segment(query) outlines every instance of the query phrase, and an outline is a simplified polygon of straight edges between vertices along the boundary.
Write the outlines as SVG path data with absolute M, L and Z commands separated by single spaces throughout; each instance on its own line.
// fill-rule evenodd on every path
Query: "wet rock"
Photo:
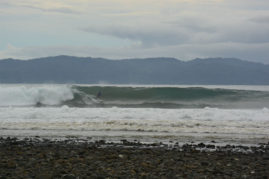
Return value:
M 62 175 L 61 179 L 76 179 L 78 177 L 74 177 L 76 176 L 72 174 L 66 174 Z
M 43 179 L 49 179 L 54 177 L 49 173 L 40 173 L 42 174 L 38 174 L 36 177 L 36 178 Z
M 215 145 L 209 145 L 211 144 L 207 145 L 206 144 L 206 148 L 211 149 L 215 149 Z
M 13 169 L 16 168 L 17 165 L 15 161 L 10 160 L 7 162 L 7 166 L 6 164 L 7 168 Z
M 197 146 L 200 148 L 204 148 L 206 145 L 203 143 L 199 143 Z
M 202 164 L 200 165 L 204 166 L 208 166 L 209 164 L 209 163 L 204 161 L 200 163 Z
M 267 178 L 269 161 L 268 163 L 269 154 L 265 146 L 249 148 L 250 153 L 239 152 L 246 147 L 228 145 L 224 147 L 216 146 L 214 150 L 206 150 L 208 146 L 203 143 L 197 144 L 174 145 L 171 149 L 167 144 L 146 144 L 131 142 L 125 140 L 120 143 L 94 142 L 90 142 L 79 140 L 79 142 L 72 138 L 64 141 L 57 141 L 28 139 L 20 141 L 17 139 L 8 138 L 10 139 L 0 139 L 1 143 L 0 152 L 0 178 L 15 178 L 19 176 L 22 178 L 117 178 L 217 178 L 241 178 L 244 174 L 246 178 Z M 15 141 L 16 145 L 13 145 Z

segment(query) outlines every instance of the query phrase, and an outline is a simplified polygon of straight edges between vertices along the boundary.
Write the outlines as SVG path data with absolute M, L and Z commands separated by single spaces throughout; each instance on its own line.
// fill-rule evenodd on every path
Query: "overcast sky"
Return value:
M 25 59 L 49 56 L 64 55 L 102 57 L 113 59 L 155 57 L 173 57 L 183 60 L 189 60 L 194 58 L 217 57 L 233 57 L 251 61 L 269 63 L 269 0 L 0 0 L 0 59 L 7 58 L 14 58 Z

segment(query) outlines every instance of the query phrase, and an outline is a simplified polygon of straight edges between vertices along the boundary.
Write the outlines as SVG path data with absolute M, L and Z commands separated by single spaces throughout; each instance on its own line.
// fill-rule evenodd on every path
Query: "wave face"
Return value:
M 133 87 L 99 86 L 74 86 L 74 98 L 71 103 L 75 104 L 90 105 L 128 107 L 147 107 L 170 108 L 195 108 L 214 107 L 235 108 L 233 107 L 242 108 L 254 108 L 269 107 L 269 92 L 267 91 L 241 90 L 216 88 L 214 89 L 199 87 Z M 97 99 L 96 95 L 100 92 L 101 96 Z
M 10 86 L 0 85 L 0 106 L 40 106 L 61 106 L 66 105 L 72 107 L 134 107 L 145 108 L 149 107 L 158 108 L 202 108 L 206 107 L 227 108 L 269 108 L 269 91 L 234 89 L 213 88 L 201 87 L 133 87 L 111 86 L 89 86 L 67 85 L 12 85 Z M 101 93 L 98 98 L 97 93 Z

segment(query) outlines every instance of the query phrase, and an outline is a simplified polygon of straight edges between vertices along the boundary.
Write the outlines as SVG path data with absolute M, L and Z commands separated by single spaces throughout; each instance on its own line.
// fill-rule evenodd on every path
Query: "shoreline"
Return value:
M 107 148 L 111 147 L 120 148 L 139 148 L 144 149 L 148 148 L 151 149 L 158 148 L 162 148 L 168 150 L 173 150 L 184 151 L 185 149 L 192 150 L 203 151 L 205 152 L 220 151 L 246 153 L 254 153 L 258 151 L 265 153 L 269 152 L 269 139 L 267 143 L 263 142 L 254 144 L 255 143 L 225 143 L 213 140 L 205 142 L 205 141 L 178 142 L 178 140 L 174 141 L 173 140 L 159 141 L 146 141 L 135 139 L 122 138 L 118 138 L 118 140 L 113 140 L 105 138 L 85 137 L 70 136 L 62 137 L 56 137 L 32 136 L 25 137 L 7 136 L 0 138 L 0 146 L 7 145 L 17 145 L 21 146 L 26 145 L 36 146 L 43 145 L 63 145 L 61 146 L 69 145 L 73 145 L 77 146 L 84 145 L 90 146 L 98 148 Z
M 104 140 L 95 141 L 70 139 L 62 140 L 49 140 L 36 136 L 38 137 L 21 139 L 15 138 L 0 138 L 0 178 L 16 178 L 19 176 L 23 178 L 265 178 L 269 178 L 269 142 L 255 146 L 230 145 L 222 146 L 200 143 L 198 144 L 188 143 L 181 145 L 174 143 L 172 145 L 160 143 L 141 143 L 138 141 L 131 141 L 123 140 L 118 143 L 108 142 Z
M 259 146 L 259 144 L 265 144 L 269 142 L 268 135 L 261 135 L 255 134 L 248 135 L 228 134 L 223 135 L 214 133 L 205 133 L 201 134 L 195 133 L 179 133 L 173 134 L 157 132 L 133 131 L 94 131 L 64 130 L 60 131 L 54 130 L 5 130 L 0 131 L 0 138 L 15 138 L 19 140 L 24 140 L 25 138 L 34 139 L 44 139 L 52 141 L 56 141 L 71 140 L 79 142 L 93 142 L 102 140 L 111 143 L 121 143 L 122 140 L 126 140 L 132 142 L 139 142 L 144 144 L 161 143 L 169 145 L 177 144 L 181 146 L 185 144 L 200 144 L 198 143 L 210 144 L 218 146 L 234 145 L 235 146 Z

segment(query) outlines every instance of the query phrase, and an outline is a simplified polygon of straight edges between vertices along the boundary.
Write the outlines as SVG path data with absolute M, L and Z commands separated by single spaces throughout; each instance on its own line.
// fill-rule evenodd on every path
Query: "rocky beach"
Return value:
M 262 178 L 264 179 L 269 178 L 269 143 L 255 146 L 239 146 L 229 145 L 219 146 L 216 144 L 193 143 L 181 145 L 177 143 L 166 144 L 160 143 L 143 144 L 138 141 L 131 141 L 123 140 L 118 143 L 107 142 L 103 140 L 97 141 L 69 139 L 63 140 L 49 140 L 38 137 L 21 139 L 9 138 L 0 138 L 0 179 L 9 178 Z

